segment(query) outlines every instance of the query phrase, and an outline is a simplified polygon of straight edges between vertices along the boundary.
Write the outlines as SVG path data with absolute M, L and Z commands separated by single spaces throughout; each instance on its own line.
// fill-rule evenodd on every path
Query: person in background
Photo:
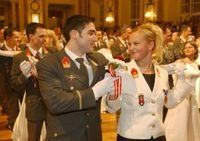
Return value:
M 174 33 L 173 31 L 171 37 L 172 43 L 176 41 L 177 40 L 179 36 L 179 32 L 178 31 L 174 31 Z
M 111 45 L 111 50 L 113 58 L 121 60 L 126 62 L 130 61 L 130 57 L 128 53 L 128 43 L 127 41 L 130 35 L 131 31 L 131 27 L 126 25 L 125 25 L 121 28 L 120 32 L 120 36 L 118 36 L 116 40 L 112 46 Z
M 200 117 L 198 107 L 199 103 L 200 103 L 199 99 L 199 95 L 196 95 L 200 90 L 198 89 L 189 92 L 190 94 L 178 105 L 174 108 L 168 110 L 168 111 L 165 122 L 166 135 L 167 141 L 176 141 L 174 140 L 181 141 L 199 141 L 200 139 Z M 176 62 L 180 62 L 185 64 L 187 69 L 186 74 L 189 73 L 200 74 L 200 72 L 196 63 L 195 60 L 198 56 L 198 49 L 197 44 L 193 41 L 186 41 L 184 45 L 183 56 L 182 58 L 176 61 Z M 174 75 L 174 83 L 176 83 L 176 79 Z M 197 82 L 196 82 L 193 87 L 195 87 Z
M 66 44 L 66 40 L 63 35 L 59 26 L 55 26 L 51 29 L 55 32 L 55 34 L 57 37 L 59 41 L 61 48 L 64 48 Z
M 58 53 L 45 58 L 37 64 L 38 75 L 41 94 L 47 110 L 47 141 L 102 141 L 100 118 L 100 100 L 103 95 L 110 91 L 114 91 L 114 82 L 116 78 L 109 78 L 103 79 L 106 72 L 105 66 L 108 62 L 102 54 L 98 53 L 92 53 L 94 45 L 97 40 L 96 35 L 96 29 L 94 23 L 94 18 L 80 15 L 75 15 L 66 19 L 65 25 L 63 31 L 65 38 L 68 42 L 64 49 Z
M 18 114 L 18 93 L 15 93 L 11 88 L 11 73 L 10 75 L 13 59 L 14 54 L 15 56 L 15 51 L 19 51 L 19 32 L 15 29 L 11 27 L 7 27 L 9 28 L 4 29 L 4 33 L 3 33 L 5 41 L 3 45 L 0 49 L 0 50 L 2 53 L 2 55 L 0 55 L 0 82 L 1 88 L 0 93 L 2 97 L 2 101 L 3 111 L 4 112 L 8 115 L 8 123 L 7 127 L 12 130 L 14 123 Z M 11 56 L 7 55 L 7 53 L 13 54 Z
M 41 130 L 42 128 L 43 123 L 46 119 L 46 110 L 44 106 L 44 104 L 41 97 L 40 88 L 38 84 L 37 73 L 35 65 L 40 61 L 46 56 L 51 53 L 55 53 L 55 48 L 45 48 L 43 47 L 46 40 L 47 35 L 46 28 L 43 24 L 37 23 L 29 23 L 26 28 L 26 34 L 29 41 L 29 43 L 21 53 L 17 55 L 13 58 L 13 63 L 11 73 L 11 85 L 14 90 L 23 94 L 26 92 L 26 110 L 25 112 L 27 120 L 28 130 L 28 141 L 40 141 Z
M 122 94 L 116 96 L 112 93 L 107 96 L 107 108 L 108 112 L 114 112 L 121 108 L 121 112 L 118 125 L 117 136 L 117 141 L 166 141 L 164 125 L 162 120 L 163 114 L 163 107 L 165 106 L 169 108 L 172 108 L 179 104 L 181 100 L 185 98 L 193 88 L 190 83 L 185 81 L 184 71 L 183 64 L 178 64 L 174 65 L 173 69 L 173 73 L 177 73 L 178 77 L 177 83 L 172 90 L 169 89 L 168 78 L 168 72 L 159 65 L 158 65 L 162 60 L 162 52 L 163 40 L 162 29 L 158 26 L 154 24 L 150 23 L 146 23 L 139 26 L 134 29 L 130 36 L 129 41 L 129 51 L 131 58 L 130 62 L 126 64 L 127 68 L 126 70 L 120 69 L 116 69 L 116 74 L 122 77 Z
M 45 43 L 45 45 L 44 46 L 48 48 L 48 47 L 52 47 L 56 48 L 57 51 L 60 51 L 62 48 L 56 35 L 55 36 L 55 32 L 53 30 L 47 29 L 47 37 Z
M 96 31 L 97 41 L 95 42 L 94 51 L 97 51 L 103 48 L 108 48 L 106 43 L 103 39 L 102 31 L 100 30 L 98 30 Z
M 188 37 L 192 34 L 191 27 L 188 25 L 184 25 L 184 23 L 181 27 L 180 32 L 180 36 L 176 39 L 178 40 L 175 40 L 173 44 L 174 60 L 173 62 L 182 57 L 183 51 L 182 53 L 184 46 L 183 48 L 184 43 L 188 40 Z

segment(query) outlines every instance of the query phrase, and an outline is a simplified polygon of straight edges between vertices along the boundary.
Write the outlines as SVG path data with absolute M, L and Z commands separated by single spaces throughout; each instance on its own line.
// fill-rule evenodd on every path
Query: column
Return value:
M 9 1 L 11 2 L 12 12 L 12 27 L 16 28 L 16 16 L 17 18 L 16 11 L 16 2 L 18 1 L 14 0 Z
M 18 8 L 19 10 L 19 16 L 20 14 L 19 19 L 19 23 L 18 23 L 19 25 L 19 29 L 22 30 L 25 28 L 25 18 L 24 14 L 25 16 L 24 11 L 25 11 L 24 8 L 24 0 L 19 0 Z

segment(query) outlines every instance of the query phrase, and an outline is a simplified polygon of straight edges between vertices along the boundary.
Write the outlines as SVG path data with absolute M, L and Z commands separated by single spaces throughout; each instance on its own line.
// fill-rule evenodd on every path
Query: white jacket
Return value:
M 164 126 L 162 121 L 163 113 L 163 106 L 170 108 L 174 107 L 184 99 L 192 88 L 191 86 L 182 80 L 178 80 L 176 87 L 176 89 L 168 90 L 168 76 L 167 71 L 160 67 L 161 66 L 154 65 L 155 71 L 155 82 L 154 86 L 153 91 L 151 91 L 143 76 L 134 60 L 127 64 L 128 70 L 126 71 L 119 71 L 119 73 L 122 77 L 122 93 L 121 97 L 114 101 L 108 100 L 107 98 L 107 110 L 110 112 L 114 112 L 121 108 L 121 113 L 118 125 L 118 134 L 126 138 L 135 139 L 149 139 L 153 136 L 155 138 L 164 135 Z M 132 77 L 131 71 L 134 67 L 138 72 L 138 77 Z M 139 105 L 139 96 L 142 95 L 144 100 L 144 105 Z M 168 101 L 165 103 L 164 99 L 166 92 Z

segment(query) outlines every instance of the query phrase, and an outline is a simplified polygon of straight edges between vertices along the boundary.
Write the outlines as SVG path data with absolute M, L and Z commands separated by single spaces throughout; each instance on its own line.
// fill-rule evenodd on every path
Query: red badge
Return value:
M 144 95 L 140 94 L 138 97 L 140 107 L 141 106 L 143 106 L 145 102 L 144 101 Z
M 65 57 L 62 59 L 62 62 L 63 68 L 69 68 L 70 66 L 70 62 L 69 58 Z
M 133 78 L 139 77 L 138 76 L 138 71 L 134 68 L 132 68 L 131 73 Z

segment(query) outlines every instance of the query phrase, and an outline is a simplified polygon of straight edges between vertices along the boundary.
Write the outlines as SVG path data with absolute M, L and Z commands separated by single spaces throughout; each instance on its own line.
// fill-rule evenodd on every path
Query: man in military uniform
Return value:
M 107 61 L 101 53 L 92 53 L 95 42 L 97 41 L 96 36 L 96 31 L 94 23 L 94 18 L 78 15 L 74 15 L 66 20 L 63 33 L 68 42 L 64 49 L 57 54 L 45 58 L 37 64 L 38 75 L 41 93 L 47 110 L 47 141 L 100 141 L 102 140 L 100 120 L 100 97 L 110 91 L 114 91 L 114 78 L 110 77 L 103 79 L 106 71 L 104 67 L 107 63 Z
M 123 60 L 121 61 L 129 62 L 130 60 L 130 55 L 128 53 L 128 39 L 130 35 L 131 31 L 131 28 L 128 26 L 126 25 L 122 27 L 120 31 L 120 36 L 118 37 L 117 38 L 114 43 L 111 47 L 111 50 L 113 58 Z
M 12 86 L 15 91 L 19 91 L 26 92 L 26 117 L 28 121 L 28 141 L 39 141 L 40 139 L 41 130 L 43 123 L 43 122 L 46 118 L 46 112 L 41 96 L 38 83 L 37 76 L 37 72 L 35 66 L 41 59 L 47 55 L 52 52 L 53 53 L 55 49 L 47 48 L 43 47 L 46 40 L 47 34 L 45 26 L 43 24 L 35 23 L 29 23 L 26 28 L 26 32 L 29 42 L 29 43 L 25 48 L 22 53 L 21 53 L 17 55 L 13 58 L 13 64 L 11 73 L 12 79 Z
M 188 37 L 192 34 L 191 27 L 187 25 L 182 25 L 180 31 L 180 35 L 178 39 L 174 41 L 173 46 L 174 57 L 174 61 L 181 58 L 183 54 L 184 43 L 188 40 Z
M 97 38 L 97 42 L 96 42 L 94 47 L 94 51 L 97 51 L 103 48 L 108 48 L 106 43 L 103 39 L 102 31 L 101 30 L 97 30 L 96 33 Z

